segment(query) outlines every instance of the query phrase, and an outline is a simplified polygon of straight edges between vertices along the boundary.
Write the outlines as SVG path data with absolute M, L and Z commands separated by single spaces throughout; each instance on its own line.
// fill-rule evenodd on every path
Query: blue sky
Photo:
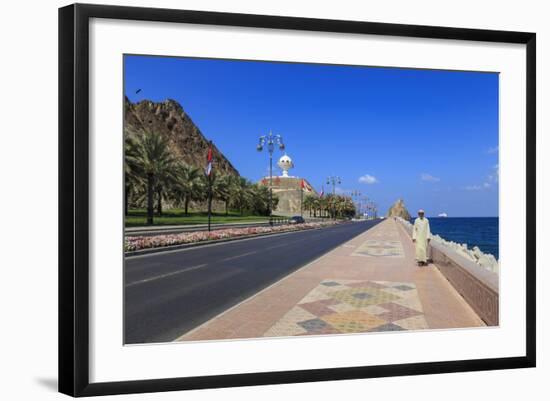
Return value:
M 283 136 L 287 152 L 296 165 L 290 174 L 307 178 L 319 191 L 329 175 L 338 175 L 343 179 L 338 191 L 358 190 L 376 202 L 383 213 L 398 198 L 403 198 L 410 212 L 424 207 L 429 217 L 445 211 L 450 216 L 498 216 L 498 74 L 486 73 L 304 64 L 135 56 L 125 56 L 125 92 L 131 101 L 172 99 L 177 100 L 207 138 L 212 140 L 244 177 L 257 181 L 267 172 L 268 154 L 255 151 L 259 136 L 272 131 Z

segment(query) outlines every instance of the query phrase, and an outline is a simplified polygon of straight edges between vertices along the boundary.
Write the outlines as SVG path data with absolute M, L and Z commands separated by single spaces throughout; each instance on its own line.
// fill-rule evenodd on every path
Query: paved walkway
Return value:
M 175 341 L 245 338 L 389 331 L 455 328 L 485 326 L 482 321 L 442 275 L 436 266 L 418 267 L 414 260 L 414 248 L 409 236 L 397 222 L 390 218 L 321 257 L 257 294 L 179 338 Z

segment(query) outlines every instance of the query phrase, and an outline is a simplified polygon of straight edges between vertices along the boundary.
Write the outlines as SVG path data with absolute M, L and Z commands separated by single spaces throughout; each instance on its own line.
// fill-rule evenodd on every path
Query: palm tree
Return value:
M 231 194 L 230 196 L 233 203 L 240 212 L 241 216 L 244 214 L 244 210 L 250 207 L 253 195 L 250 189 L 251 185 L 247 179 L 243 177 L 237 177 L 234 184 L 231 189 Z
M 189 215 L 189 205 L 190 201 L 199 200 L 204 199 L 206 192 L 206 185 L 202 171 L 198 168 L 181 163 L 176 167 L 176 180 L 173 189 L 173 191 L 175 198 L 183 202 L 185 215 Z
M 228 175 L 219 175 L 215 176 L 213 181 L 212 186 L 213 197 L 224 202 L 225 206 L 225 213 L 227 217 L 229 210 L 228 206 L 231 198 L 232 185 L 234 185 L 234 176 Z
M 140 185 L 139 172 L 139 167 L 135 161 L 136 153 L 136 149 L 137 145 L 135 140 L 132 136 L 125 134 L 125 144 L 124 142 L 125 150 L 125 160 L 124 164 L 125 184 L 125 204 L 124 211 L 126 216 L 128 215 L 129 207 L 129 200 L 132 192 L 135 192 L 135 188 Z
M 312 214 L 312 209 L 314 206 L 316 199 L 316 197 L 308 194 L 309 195 L 306 195 L 303 201 L 303 207 L 304 209 L 309 211 L 309 215 L 311 218 Z
M 157 213 L 160 217 L 163 211 L 162 204 L 163 199 L 169 198 L 173 188 L 177 185 L 178 178 L 177 171 L 177 163 L 174 163 L 174 166 L 171 168 L 161 172 L 157 177 L 155 181 L 155 191 L 157 199 Z
M 250 203 L 251 201 L 250 207 L 254 214 L 265 215 L 269 215 L 269 211 L 270 193 L 269 189 L 265 185 L 252 184 L 249 189 L 251 194 Z M 274 196 L 272 201 L 273 203 L 272 207 L 275 209 L 278 202 L 278 197 Z
M 143 132 L 132 137 L 134 137 L 131 151 L 125 157 L 127 165 L 134 166 L 136 173 L 146 182 L 147 194 L 147 224 L 153 224 L 154 204 L 154 193 L 157 186 L 157 181 L 169 174 L 176 164 L 176 159 L 171 151 L 167 140 L 158 133 L 154 132 Z M 131 137 L 130 132 L 127 137 Z
M 319 211 L 319 217 L 321 217 L 320 209 L 321 207 L 322 198 L 318 197 L 314 197 L 312 200 L 310 214 L 311 216 L 311 211 L 313 211 L 313 217 L 317 217 Z
M 355 206 L 351 198 L 346 196 L 338 195 L 329 195 L 327 197 L 329 205 L 329 209 L 333 218 L 337 218 L 350 217 L 355 214 Z

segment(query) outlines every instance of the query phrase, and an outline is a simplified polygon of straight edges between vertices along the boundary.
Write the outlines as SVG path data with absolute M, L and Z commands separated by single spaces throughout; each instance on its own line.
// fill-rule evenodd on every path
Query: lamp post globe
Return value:
M 257 151 L 261 152 L 266 144 L 269 155 L 270 164 L 269 181 L 270 192 L 269 203 L 269 222 L 272 227 L 273 224 L 272 212 L 273 198 L 273 184 L 272 186 L 273 176 L 272 172 L 273 154 L 275 149 L 275 145 L 277 145 L 281 151 L 285 149 L 282 136 L 278 134 L 274 134 L 270 131 L 269 135 L 263 135 L 259 137 L 259 141 L 257 147 Z

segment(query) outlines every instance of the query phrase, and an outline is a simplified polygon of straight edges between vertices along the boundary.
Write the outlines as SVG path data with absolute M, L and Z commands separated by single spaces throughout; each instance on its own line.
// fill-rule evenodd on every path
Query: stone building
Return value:
M 291 158 L 285 154 L 279 160 L 277 164 L 281 170 L 281 175 L 273 175 L 272 181 L 273 194 L 277 196 L 278 202 L 277 206 L 272 213 L 280 215 L 289 216 L 299 215 L 301 210 L 302 190 L 304 200 L 307 195 L 317 195 L 317 193 L 307 179 L 300 177 L 290 176 L 288 171 L 295 166 Z M 260 180 L 260 184 L 269 187 L 270 181 L 269 175 Z M 303 180 L 303 189 L 302 187 Z

